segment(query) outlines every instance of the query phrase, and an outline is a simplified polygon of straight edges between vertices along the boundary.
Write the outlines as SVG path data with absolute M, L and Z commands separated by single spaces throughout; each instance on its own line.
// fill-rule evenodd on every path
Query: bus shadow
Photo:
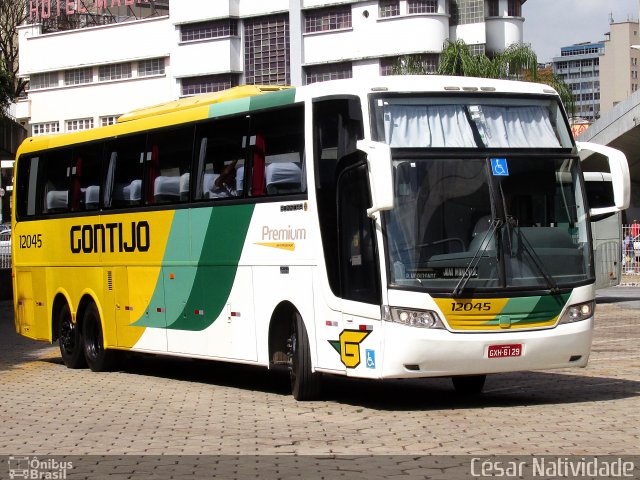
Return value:
M 343 404 L 378 410 L 402 411 L 521 406 L 566 404 L 611 401 L 640 396 L 640 381 L 615 378 L 582 376 L 568 373 L 536 372 L 531 371 L 488 375 L 483 394 L 462 396 L 454 391 L 450 378 L 396 379 L 383 381 L 327 376 L 323 377 L 322 396 L 319 401 Z M 260 367 L 212 361 L 176 358 L 139 354 L 128 354 L 119 371 L 126 374 L 153 377 L 218 386 L 290 397 L 289 373 L 282 371 L 270 371 Z M 62 365 L 60 357 L 41 360 Z
M 330 379 L 326 386 L 325 398 L 338 402 L 372 409 L 401 411 L 467 408 L 506 407 L 584 403 L 603 401 L 611 401 L 640 396 L 640 381 L 602 377 L 589 377 L 563 373 L 537 372 L 523 372 L 488 375 L 483 393 L 478 395 L 461 395 L 454 391 L 450 378 L 441 378 L 406 380 L 389 380 L 381 382 L 346 379 Z

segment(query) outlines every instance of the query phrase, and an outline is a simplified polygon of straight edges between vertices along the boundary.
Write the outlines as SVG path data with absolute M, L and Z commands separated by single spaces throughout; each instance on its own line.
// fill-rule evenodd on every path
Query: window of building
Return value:
M 244 52 L 246 84 L 271 84 L 286 85 L 290 84 L 290 47 L 288 15 L 276 15 L 272 16 L 246 19 L 244 23 Z
M 315 66 L 305 67 L 305 72 L 306 84 L 309 84 L 331 80 L 340 79 L 352 78 L 352 64 L 349 62 L 345 62 L 341 63 L 329 64 Z
M 94 125 L 93 118 L 84 118 L 82 119 L 75 119 L 66 121 L 66 132 L 80 131 L 92 129 Z
M 37 123 L 32 125 L 32 136 L 44 135 L 48 134 L 59 133 L 59 122 L 51 122 Z
M 499 4 L 499 0 L 488 0 L 487 5 L 488 9 L 487 12 L 487 16 L 490 17 L 495 17 L 500 16 Z
M 450 0 L 449 9 L 451 16 L 451 25 L 458 25 L 478 23 L 484 22 L 485 16 L 485 0 Z
M 143 60 L 138 62 L 138 76 L 144 76 L 161 75 L 165 73 L 165 58 L 156 58 L 152 59 Z
M 219 75 L 214 75 L 185 78 L 181 80 L 181 92 L 182 96 L 187 96 L 205 93 L 215 92 L 230 88 L 238 85 L 239 83 L 237 75 L 229 74 L 223 74 Z
M 82 68 L 78 69 L 68 70 L 64 72 L 64 84 L 68 86 L 71 85 L 77 85 L 91 83 L 93 80 L 92 68 Z
M 305 33 L 317 32 L 341 29 L 352 28 L 352 16 L 351 5 L 335 7 L 325 9 L 311 10 L 305 12 Z
M 408 0 L 407 6 L 407 10 L 408 14 L 436 13 L 437 13 L 437 0 Z
M 472 55 L 482 55 L 486 53 L 486 44 L 472 44 L 474 45 L 469 45 L 469 50 Z
M 120 63 L 118 64 L 103 65 L 99 66 L 98 71 L 99 81 L 104 81 L 124 79 L 132 77 L 131 63 Z
M 116 124 L 118 116 L 112 115 L 114 116 L 104 116 L 100 117 L 100 126 L 107 126 Z
M 400 15 L 399 0 L 379 0 L 379 18 L 385 18 L 392 17 Z
M 412 71 L 415 70 L 420 69 L 425 73 L 436 73 L 438 65 L 439 58 L 438 54 L 418 54 L 407 56 L 385 57 L 380 59 L 380 75 L 383 76 L 394 75 L 400 69 L 403 67 L 402 62 L 408 62 L 415 63 L 418 65 L 412 65 Z
M 236 19 L 226 19 L 220 20 L 181 25 L 180 29 L 181 35 L 181 41 L 185 42 L 190 41 L 194 41 L 221 37 L 236 36 L 238 35 L 238 23 Z
M 53 87 L 57 87 L 59 83 L 59 72 L 45 72 L 47 73 L 35 74 L 31 75 L 29 79 L 29 89 L 33 90 Z
M 515 17 L 522 17 L 521 1 L 522 0 L 508 0 L 508 16 Z

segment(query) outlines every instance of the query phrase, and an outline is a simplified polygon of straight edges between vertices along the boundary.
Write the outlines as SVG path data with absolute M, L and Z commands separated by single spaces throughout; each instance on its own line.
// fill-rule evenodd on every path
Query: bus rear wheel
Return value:
M 112 371 L 116 366 L 116 352 L 105 348 L 100 318 L 99 313 L 95 304 L 91 303 L 85 311 L 82 324 L 82 329 L 85 359 L 90 369 L 95 372 Z
M 471 395 L 480 394 L 483 390 L 486 379 L 486 375 L 468 375 L 466 376 L 456 376 L 452 377 L 453 386 L 458 394 L 465 395 Z
M 78 327 L 77 323 L 73 322 L 72 319 L 69 306 L 65 303 L 58 313 L 57 327 L 58 341 L 62 359 L 66 367 L 74 369 L 82 368 L 86 366 L 82 341 L 82 336 Z
M 312 372 L 312 366 L 309 340 L 301 316 L 296 311 L 292 316 L 290 332 L 290 336 L 288 342 L 288 352 L 290 367 L 290 374 L 292 394 L 296 400 L 301 401 L 313 400 L 318 398 L 320 394 L 320 374 Z

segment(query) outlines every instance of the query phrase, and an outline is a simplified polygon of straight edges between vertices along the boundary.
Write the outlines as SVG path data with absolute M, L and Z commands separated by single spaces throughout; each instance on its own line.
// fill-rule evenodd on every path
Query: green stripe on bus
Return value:
M 290 89 L 274 92 L 255 96 L 249 98 L 251 110 L 257 110 L 275 107 L 278 106 L 294 104 L 295 98 L 295 89 Z
M 570 293 L 565 294 L 525 297 L 519 297 L 510 299 L 499 314 L 499 316 L 507 315 L 511 316 L 511 325 L 523 325 L 543 322 L 551 320 L 559 315 L 570 297 Z M 486 323 L 486 325 L 494 325 L 499 323 L 499 317 Z
M 235 279 L 241 254 L 254 209 L 254 205 L 239 205 L 220 207 L 176 211 L 163 262 L 162 275 L 164 282 L 158 281 L 150 305 L 166 305 L 166 320 L 142 317 L 132 325 L 180 330 L 199 331 L 206 329 L 218 318 L 226 303 Z M 191 250 L 191 258 L 197 259 L 197 266 L 187 266 L 181 261 Z M 174 275 L 173 279 L 169 278 L 169 273 Z M 190 223 L 187 216 L 191 214 Z M 189 223 L 193 226 L 188 230 Z
M 250 98 L 242 98 L 224 102 L 212 104 L 209 108 L 209 117 L 212 118 L 235 114 L 242 112 L 248 112 L 250 105 Z

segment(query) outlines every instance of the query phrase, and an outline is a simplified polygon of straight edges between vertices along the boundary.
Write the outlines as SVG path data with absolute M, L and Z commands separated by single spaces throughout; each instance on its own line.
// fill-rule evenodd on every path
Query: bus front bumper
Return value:
M 583 367 L 587 365 L 592 341 L 593 317 L 583 321 L 560 325 L 554 328 L 541 330 L 487 333 L 455 333 L 445 330 L 422 329 L 393 323 L 385 323 L 384 359 L 379 378 L 409 378 L 466 375 L 574 367 Z

